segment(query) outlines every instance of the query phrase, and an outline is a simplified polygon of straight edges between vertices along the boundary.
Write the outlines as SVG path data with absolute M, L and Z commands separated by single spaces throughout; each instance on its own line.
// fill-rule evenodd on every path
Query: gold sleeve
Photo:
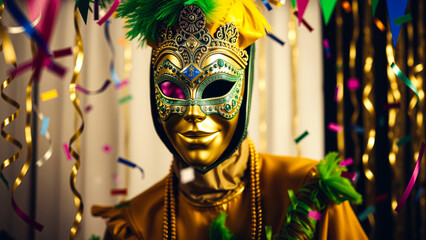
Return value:
M 364 232 L 348 201 L 346 201 L 338 205 L 333 203 L 330 203 L 323 214 L 323 219 L 318 222 L 318 228 L 317 228 L 319 239 L 324 240 L 338 240 L 355 239 L 359 240 L 368 239 L 368 238 Z
M 142 240 L 137 237 L 134 233 L 129 221 L 126 208 L 121 208 L 117 209 L 113 207 L 92 206 L 91 212 L 93 216 L 99 216 L 105 219 L 108 219 L 106 231 L 104 237 L 105 240 Z

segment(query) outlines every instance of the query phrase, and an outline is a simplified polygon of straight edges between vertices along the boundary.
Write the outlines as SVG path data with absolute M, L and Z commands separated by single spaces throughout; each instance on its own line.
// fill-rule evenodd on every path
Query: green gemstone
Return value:
M 180 109 L 179 108 L 178 106 L 176 109 L 176 110 L 178 113 Z
M 211 68 L 208 70 L 213 71 L 213 67 L 209 67 Z
M 229 112 L 229 110 L 230 112 L 232 108 L 230 104 L 226 104 L 225 106 L 225 110 Z
M 234 108 L 236 103 L 235 100 L 232 100 L 232 105 Z
M 217 64 L 214 64 L 214 68 L 217 68 Z
M 219 67 L 223 67 L 224 63 L 222 59 L 219 59 L 218 62 Z
M 237 87 L 236 92 L 239 93 L 239 89 Z
M 209 107 L 209 111 L 212 111 L 212 107 Z

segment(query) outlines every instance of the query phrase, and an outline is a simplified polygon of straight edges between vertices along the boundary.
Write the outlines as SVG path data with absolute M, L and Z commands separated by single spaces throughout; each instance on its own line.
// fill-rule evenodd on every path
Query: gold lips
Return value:
M 194 131 L 186 131 L 188 132 L 178 133 L 178 134 L 180 137 L 184 139 L 187 143 L 192 144 L 208 144 L 217 136 L 219 132 L 218 131 L 214 132 Z

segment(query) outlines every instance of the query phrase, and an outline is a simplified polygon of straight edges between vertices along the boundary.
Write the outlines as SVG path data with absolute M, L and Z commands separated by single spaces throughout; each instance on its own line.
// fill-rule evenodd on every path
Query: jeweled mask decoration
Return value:
M 164 122 L 173 114 L 183 115 L 187 110 L 189 106 L 199 106 L 205 115 L 217 114 L 226 119 L 233 119 L 239 111 L 243 100 L 243 90 L 244 74 L 248 59 L 247 52 L 236 46 L 239 35 L 238 30 L 232 22 L 220 26 L 213 37 L 206 27 L 206 19 L 201 9 L 195 5 L 187 5 L 181 11 L 179 17 L 179 24 L 177 30 L 169 27 L 163 27 L 159 39 L 159 47 L 153 50 L 152 61 L 155 91 L 155 98 L 158 114 Z

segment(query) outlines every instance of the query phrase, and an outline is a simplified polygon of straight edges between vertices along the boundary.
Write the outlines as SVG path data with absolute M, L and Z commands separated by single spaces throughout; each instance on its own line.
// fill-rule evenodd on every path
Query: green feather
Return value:
M 225 212 L 221 212 L 216 219 L 213 220 L 210 226 L 209 235 L 209 239 L 212 240 L 234 240 L 236 239 L 234 234 L 225 226 L 225 223 L 227 215 Z
M 348 170 L 339 164 L 341 160 L 336 152 L 331 152 L 326 155 L 324 159 L 320 161 L 320 162 L 317 166 L 320 176 L 319 184 L 321 189 L 326 195 L 330 199 L 339 204 L 344 201 L 348 200 L 355 203 L 360 204 L 362 201 L 362 197 L 354 188 L 349 180 L 340 176 L 342 172 Z
M 170 27 L 177 23 L 181 9 L 186 5 L 194 4 L 200 7 L 206 16 L 207 23 L 211 23 L 214 16 L 215 10 L 218 6 L 218 0 L 123 0 L 117 9 L 117 17 L 127 18 L 125 27 L 129 29 L 127 36 L 130 40 L 137 38 L 143 45 L 146 40 L 155 41 L 157 37 L 157 33 L 163 23 Z

